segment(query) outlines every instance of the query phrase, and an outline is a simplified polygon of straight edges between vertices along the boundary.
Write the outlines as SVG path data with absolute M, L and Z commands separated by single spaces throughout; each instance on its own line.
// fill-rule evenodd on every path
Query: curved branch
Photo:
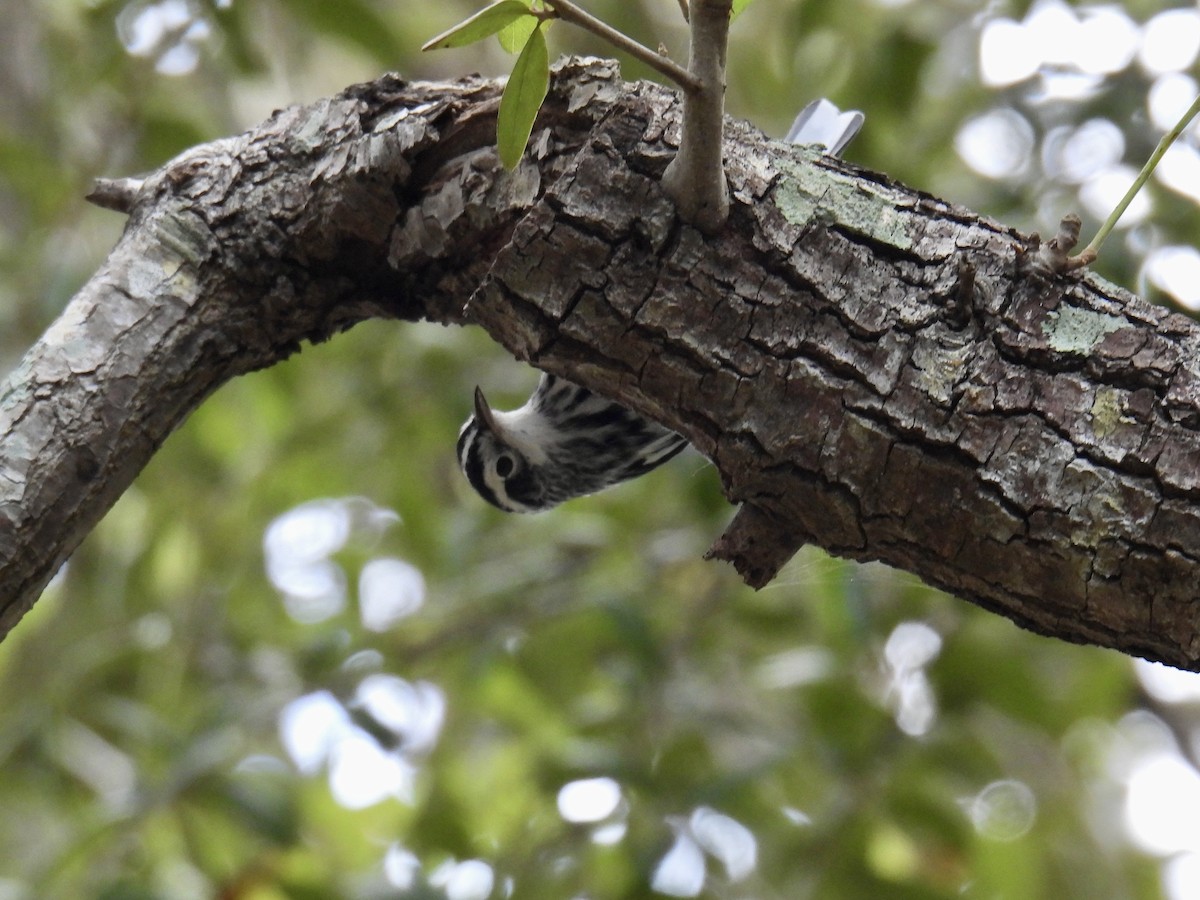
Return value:
M 543 118 L 558 138 L 542 155 L 541 170 L 525 166 L 509 176 L 494 157 L 495 116 L 503 84 L 472 78 L 449 84 L 408 84 L 387 77 L 307 107 L 286 108 L 249 133 L 192 149 L 137 185 L 112 182 L 100 186 L 101 202 L 131 209 L 131 219 L 119 244 L 0 389 L 0 637 L 14 626 L 68 556 L 128 486 L 164 440 L 205 397 L 234 376 L 284 360 L 306 341 L 319 341 L 366 318 L 377 316 L 462 324 L 464 300 L 485 275 L 489 260 L 481 248 L 502 246 L 546 177 L 554 177 L 591 126 L 605 90 L 615 97 L 615 66 L 602 64 L 577 71 L 556 93 Z M 568 110 L 571 103 L 587 108 L 587 115 Z
M 174 427 L 220 383 L 373 315 L 482 325 L 516 356 L 614 398 L 684 433 L 719 469 L 727 494 L 743 507 L 713 550 L 760 585 L 806 540 L 855 559 L 880 559 L 1043 633 L 1109 646 L 1192 669 L 1200 662 L 1200 327 L 1088 275 L 1047 273 L 1029 239 L 969 212 L 806 149 L 770 143 L 748 125 L 726 122 L 733 205 L 729 227 L 713 239 L 680 222 L 660 183 L 679 113 L 676 95 L 652 84 L 621 85 L 611 65 L 570 63 L 557 71 L 527 159 L 512 174 L 502 171 L 491 148 L 499 86 L 487 81 L 408 85 L 388 78 L 311 106 L 286 110 L 246 135 L 202 147 L 167 165 L 138 189 L 128 230 L 108 261 L 11 376 L 0 406 L 0 628 L 7 630 Z

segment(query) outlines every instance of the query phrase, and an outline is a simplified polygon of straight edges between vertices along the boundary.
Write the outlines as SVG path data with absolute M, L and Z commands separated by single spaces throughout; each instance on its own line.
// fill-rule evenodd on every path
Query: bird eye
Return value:
M 495 470 L 497 475 L 502 478 L 507 478 L 514 470 L 515 464 L 512 458 L 506 454 L 502 454 L 497 459 L 495 463 Z

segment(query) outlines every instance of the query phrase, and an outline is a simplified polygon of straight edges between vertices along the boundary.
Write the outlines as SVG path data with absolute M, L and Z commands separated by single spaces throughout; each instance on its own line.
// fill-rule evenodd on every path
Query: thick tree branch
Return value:
M 499 87 L 489 81 L 407 85 L 389 77 L 309 107 L 285 110 L 249 134 L 201 147 L 162 168 L 135 191 L 128 229 L 111 257 L 10 377 L 0 407 L 0 629 L 10 629 L 54 572 L 181 420 L 219 384 L 370 316 L 481 324 L 516 356 L 616 398 L 681 431 L 714 462 L 739 513 L 713 550 L 760 585 L 806 540 L 855 559 L 881 559 L 1038 631 L 1200 669 L 1200 327 L 1090 276 L 1048 274 L 1028 238 L 958 208 L 806 149 L 770 143 L 745 124 L 726 123 L 733 202 L 729 226 L 713 239 L 680 222 L 660 183 L 679 138 L 678 98 L 656 85 L 621 85 L 608 63 L 571 63 L 557 74 L 524 163 L 512 174 L 499 167 L 491 147 Z

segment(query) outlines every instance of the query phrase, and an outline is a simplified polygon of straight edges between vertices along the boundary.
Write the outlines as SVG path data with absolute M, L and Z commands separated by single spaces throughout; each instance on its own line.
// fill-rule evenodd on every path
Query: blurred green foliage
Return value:
M 882 567 L 850 565 L 806 548 L 769 588 L 755 594 L 701 555 L 730 515 L 710 467 L 691 453 L 639 482 L 538 517 L 503 516 L 472 495 L 456 470 L 452 445 L 477 383 L 501 409 L 519 404 L 535 379 L 475 331 L 374 322 L 221 389 L 175 434 L 0 650 L 0 898 L 280 898 L 508 896 L 602 898 L 647 897 L 659 863 L 696 809 L 708 806 L 746 826 L 757 843 L 757 866 L 734 884 L 709 846 L 704 896 L 782 898 L 1146 898 L 1160 896 L 1157 861 L 1135 851 L 1119 828 L 1121 789 L 1105 772 L 1109 740 L 1139 697 L 1129 661 L 1113 653 L 1048 641 Z M 513 62 L 494 44 L 421 56 L 418 45 L 478 8 L 465 0 L 426 4 L 357 0 L 178 1 L 209 28 L 190 73 L 161 74 L 156 53 L 127 53 L 118 35 L 149 3 L 51 1 L 0 8 L 0 362 L 8 369 L 100 262 L 123 222 L 80 201 L 92 177 L 145 171 L 193 144 L 250 126 L 279 105 L 310 100 L 393 68 L 414 79 L 503 70 Z M 953 149 L 962 121 L 1002 101 L 980 85 L 972 64 L 978 4 L 920 0 L 894 7 L 861 0 L 758 0 L 736 23 L 731 41 L 730 109 L 778 135 L 805 101 L 822 93 L 869 116 L 850 158 L 1027 228 L 1040 220 L 1038 181 L 989 182 L 969 171 Z M 314 499 L 354 497 L 399 514 L 399 523 L 339 543 L 328 560 L 346 581 L 345 604 L 314 622 L 293 618 L 266 570 L 263 533 L 276 518 Z M 280 717 L 299 697 L 333 696 L 387 757 L 413 767 L 408 793 L 351 809 L 328 779 L 334 759 L 305 768 L 285 746 Z M 434 746 L 415 752 L 354 700 L 366 678 L 380 673 L 437 686 L 446 712 Z M 362 625 L 358 579 L 365 564 L 383 556 L 408 560 L 425 576 L 424 606 L 380 633 Z M 675 0 L 594 0 L 588 8 L 652 46 L 660 41 L 681 59 L 686 41 Z M 621 804 L 599 825 L 565 822 L 555 803 L 565 783 L 605 775 L 621 785 Z M 1137 86 L 1122 81 L 1059 117 L 1132 120 Z M 888 663 L 889 636 L 907 622 L 941 641 L 911 672 Z M 1007 831 L 973 814 L 995 783 L 1021 785 Z M 470 893 L 444 863 L 478 859 L 495 872 L 490 894 Z M 1195 234 L 1196 208 L 1159 195 L 1161 227 Z M 551 35 L 551 53 L 608 51 L 562 25 Z M 1132 285 L 1136 260 L 1115 251 L 1108 274 Z M 1129 134 L 1134 164 L 1152 135 Z M 630 62 L 626 77 L 650 77 Z

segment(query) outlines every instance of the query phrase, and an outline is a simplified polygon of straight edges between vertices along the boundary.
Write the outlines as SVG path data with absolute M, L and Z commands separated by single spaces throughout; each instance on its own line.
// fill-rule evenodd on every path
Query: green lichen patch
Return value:
M 804 226 L 819 216 L 879 243 L 905 250 L 913 248 L 913 238 L 909 231 L 907 220 L 889 199 L 864 187 L 861 183 L 796 159 L 783 159 L 779 161 L 780 177 L 774 200 L 785 219 L 792 225 Z
M 1096 391 L 1091 409 L 1092 425 L 1093 434 L 1102 439 L 1114 434 L 1121 422 L 1124 411 L 1121 392 L 1110 388 L 1102 387 Z
M 1114 316 L 1069 306 L 1064 306 L 1049 315 L 1043 324 L 1043 332 L 1047 337 L 1051 348 L 1055 351 L 1083 355 L 1090 353 L 1106 336 L 1124 326 L 1126 320 Z

